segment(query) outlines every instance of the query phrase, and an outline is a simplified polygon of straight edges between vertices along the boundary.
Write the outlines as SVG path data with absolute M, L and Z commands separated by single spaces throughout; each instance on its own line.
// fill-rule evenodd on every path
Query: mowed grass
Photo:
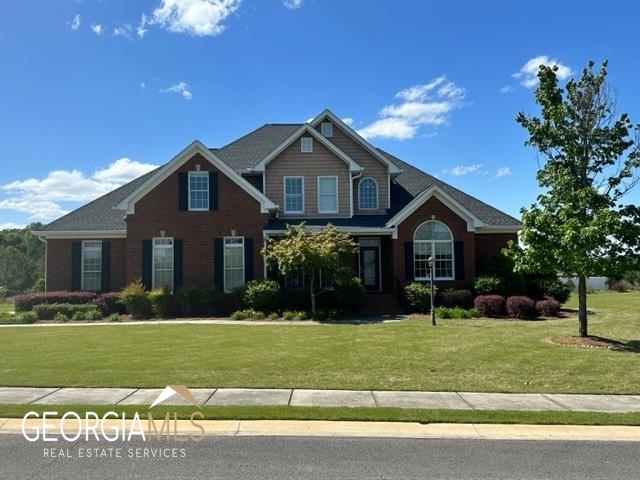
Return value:
M 533 322 L 483 319 L 469 320 L 438 320 L 438 326 L 432 327 L 424 317 L 394 323 L 261 325 L 158 324 L 86 326 L 41 326 L 0 328 L 0 386 L 88 386 L 163 387 L 169 384 L 184 384 L 190 387 L 236 387 L 519 392 L 590 393 L 640 394 L 640 291 L 623 293 L 602 292 L 589 296 L 591 334 L 618 340 L 627 344 L 627 348 L 618 350 L 561 346 L 549 341 L 552 336 L 576 334 L 577 321 L 573 313 L 566 318 Z

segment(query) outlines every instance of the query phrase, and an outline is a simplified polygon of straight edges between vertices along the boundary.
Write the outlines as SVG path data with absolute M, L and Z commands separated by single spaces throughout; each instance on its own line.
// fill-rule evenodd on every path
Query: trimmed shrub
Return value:
M 412 282 L 405 286 L 405 296 L 407 304 L 407 307 L 410 313 L 425 313 L 429 311 L 430 307 L 430 283 Z M 436 288 L 434 285 L 434 296 L 437 292 Z
M 498 294 L 508 296 L 525 294 L 525 279 L 523 274 L 516 271 L 514 259 L 509 256 L 504 250 L 487 256 L 484 261 L 484 268 L 482 275 L 494 277 L 500 279 L 502 283 L 502 287 L 499 291 L 491 292 L 487 292 L 484 294 Z
M 512 296 L 507 298 L 506 303 L 506 312 L 509 317 L 520 319 L 532 319 L 537 317 L 537 312 L 535 302 L 530 298 L 523 296 Z
M 353 276 L 339 279 L 336 283 L 335 289 L 339 308 L 353 312 L 356 312 L 364 293 L 364 288 L 359 278 Z
M 475 298 L 474 303 L 474 307 L 480 317 L 481 316 L 493 318 L 504 316 L 505 310 L 505 298 L 499 295 L 482 295 Z
M 122 290 L 119 295 L 119 300 L 121 304 L 125 306 L 126 310 L 131 314 L 134 319 L 149 318 L 151 311 L 151 305 L 148 297 L 148 293 L 140 279 L 133 281 Z
M 541 283 L 542 292 L 544 297 L 551 297 L 553 298 L 562 304 L 566 303 L 570 296 L 571 292 L 570 287 L 566 285 L 556 278 L 552 279 L 544 280 Z
M 59 312 L 55 314 L 54 319 L 55 321 L 60 322 L 68 322 L 70 319 L 67 315 L 61 312 Z
M 241 320 L 250 319 L 258 320 L 266 318 L 263 312 L 252 309 L 242 309 L 244 310 L 239 310 L 232 313 L 230 317 L 234 320 Z
M 31 324 L 35 323 L 38 319 L 38 318 L 35 312 L 31 311 L 26 311 L 28 312 L 22 312 L 15 315 L 15 317 L 18 321 L 19 324 Z
M 555 317 L 559 316 L 561 305 L 558 301 L 551 297 L 547 297 L 544 299 L 536 302 L 536 310 L 540 316 L 549 317 Z
M 152 313 L 161 317 L 165 317 L 167 316 L 170 299 L 171 295 L 168 288 L 165 286 L 151 290 L 148 294 L 149 301 L 151 305 Z
M 114 314 L 124 314 L 126 310 L 123 304 L 119 301 L 120 297 L 120 293 L 116 292 L 107 292 L 99 295 L 94 299 L 93 303 L 95 304 L 105 317 Z
M 477 316 L 476 310 L 472 308 L 467 309 L 460 307 L 447 307 L 441 306 L 436 308 L 436 316 L 443 319 L 469 319 Z
M 502 279 L 498 277 L 494 276 L 479 276 L 474 281 L 474 288 L 475 292 L 479 295 L 501 295 L 504 291 L 504 283 Z
M 458 307 L 464 309 L 472 308 L 473 304 L 473 296 L 470 290 L 462 289 L 458 290 L 452 289 L 448 289 L 438 293 L 438 305 L 445 307 Z
M 282 294 L 280 285 L 277 281 L 269 279 L 260 279 L 247 282 L 243 294 L 243 301 L 246 306 L 253 309 L 269 312 L 277 310 L 280 304 Z
M 54 320 L 57 314 L 62 314 L 67 317 L 76 320 L 84 320 L 84 315 L 88 312 L 98 312 L 99 315 L 102 316 L 95 305 L 91 303 L 87 304 L 52 303 L 48 304 L 35 305 L 32 310 L 40 320 Z
M 212 314 L 213 307 L 212 306 L 219 294 L 215 289 L 208 287 L 187 286 L 178 288 L 175 294 L 178 306 L 179 314 L 185 316 L 199 316 Z
M 32 310 L 35 305 L 51 303 L 76 304 L 84 304 L 91 303 L 97 296 L 96 292 L 78 291 L 71 292 L 67 291 L 55 291 L 51 292 L 35 292 L 16 295 L 14 299 L 16 312 Z
M 285 310 L 282 315 L 283 320 L 294 321 L 299 321 L 306 320 L 307 318 L 307 314 L 305 311 L 301 310 Z

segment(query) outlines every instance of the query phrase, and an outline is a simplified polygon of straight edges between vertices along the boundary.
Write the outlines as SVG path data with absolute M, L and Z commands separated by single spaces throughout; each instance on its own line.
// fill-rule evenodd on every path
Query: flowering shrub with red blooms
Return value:
M 520 319 L 532 319 L 537 317 L 538 315 L 534 301 L 528 297 L 522 296 L 510 296 L 506 302 L 506 306 L 507 316 Z
M 505 298 L 499 295 L 480 295 L 474 299 L 474 307 L 479 316 L 488 317 L 500 317 L 505 315 Z
M 560 312 L 561 306 L 560 302 L 551 297 L 546 297 L 542 300 L 539 300 L 536 304 L 536 310 L 540 316 L 549 317 L 557 317 Z

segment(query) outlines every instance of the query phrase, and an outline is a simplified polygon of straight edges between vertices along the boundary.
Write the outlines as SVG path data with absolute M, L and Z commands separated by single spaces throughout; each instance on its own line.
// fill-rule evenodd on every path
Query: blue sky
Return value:
M 640 122 L 640 56 L 637 35 L 640 6 L 624 1 L 498 1 L 228 0 L 7 0 L 0 21 L 0 228 L 20 227 L 35 221 L 47 222 L 166 161 L 196 138 L 211 147 L 221 146 L 265 123 L 305 122 L 327 107 L 376 145 L 512 215 L 534 202 L 538 191 L 534 177 L 539 162 L 535 151 L 523 145 L 527 133 L 514 120 L 518 112 L 538 113 L 533 97 L 536 66 L 542 62 L 559 64 L 561 73 L 576 77 L 589 59 L 609 61 L 609 79 L 618 91 L 619 112 L 627 112 L 635 123 Z M 627 199 L 639 203 L 640 192 Z

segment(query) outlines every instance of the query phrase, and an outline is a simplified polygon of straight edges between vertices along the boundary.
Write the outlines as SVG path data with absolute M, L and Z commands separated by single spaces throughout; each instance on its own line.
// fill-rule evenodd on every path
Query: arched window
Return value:
M 433 257 L 434 263 L 434 279 L 441 280 L 454 280 L 454 249 L 453 236 L 450 230 L 444 223 L 434 220 L 430 220 L 419 225 L 414 234 L 414 278 L 417 280 L 430 280 L 430 274 L 428 261 L 429 257 Z
M 366 177 L 360 181 L 359 186 L 359 209 L 378 209 L 378 190 L 376 181 L 370 177 Z

